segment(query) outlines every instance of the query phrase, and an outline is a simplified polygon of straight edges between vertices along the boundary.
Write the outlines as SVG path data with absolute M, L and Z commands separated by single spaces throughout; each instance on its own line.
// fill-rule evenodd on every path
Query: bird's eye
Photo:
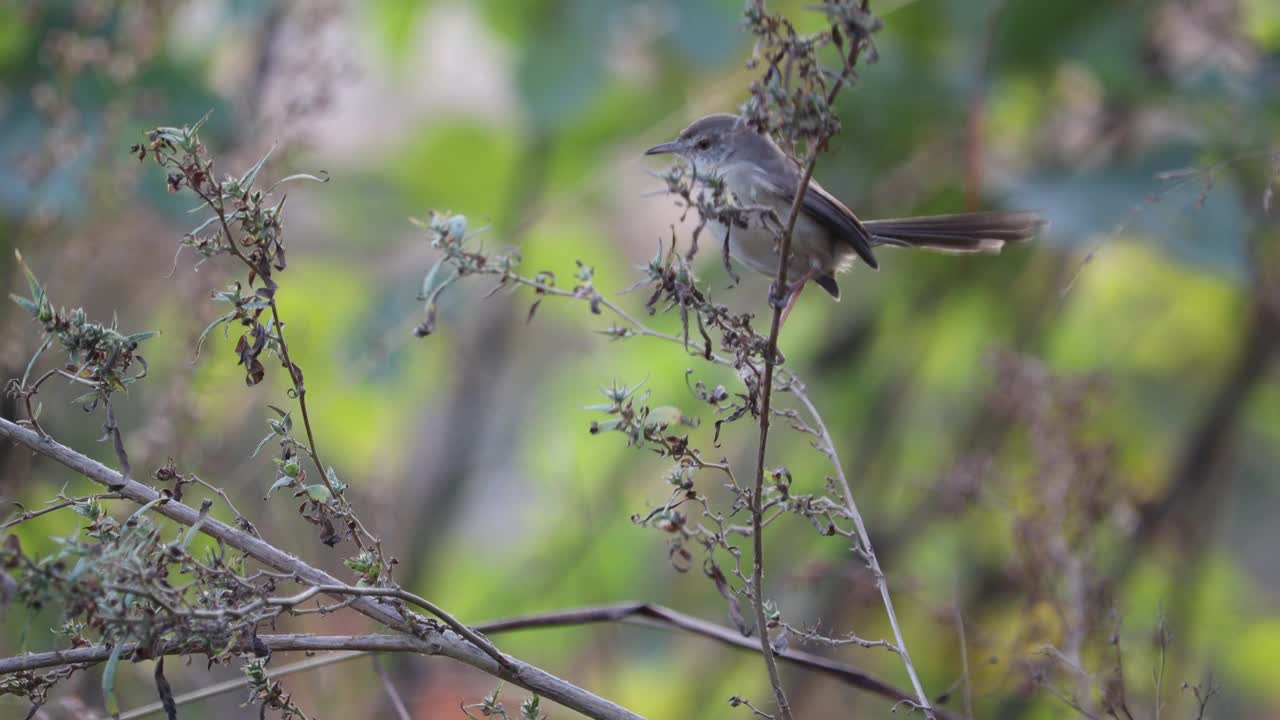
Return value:
M 696 149 L 703 151 L 708 150 L 711 145 L 711 141 L 707 138 L 701 138 L 695 145 Z

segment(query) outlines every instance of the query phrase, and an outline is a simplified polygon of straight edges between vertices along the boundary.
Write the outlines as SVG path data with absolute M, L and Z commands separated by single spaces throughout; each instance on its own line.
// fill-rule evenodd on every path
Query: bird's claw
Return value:
M 769 304 L 773 309 L 782 310 L 786 308 L 791 297 L 795 290 L 794 288 L 788 287 L 785 293 L 778 293 L 776 282 L 770 284 L 769 299 Z

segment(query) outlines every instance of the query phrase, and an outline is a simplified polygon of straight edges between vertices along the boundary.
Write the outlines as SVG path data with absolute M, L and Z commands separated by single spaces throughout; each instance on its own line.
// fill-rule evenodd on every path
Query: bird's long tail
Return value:
M 1047 222 L 1037 211 L 991 211 L 970 213 L 868 221 L 862 223 L 872 236 L 873 244 L 917 248 L 956 254 L 984 253 L 995 254 L 1000 252 L 1005 244 L 1026 241 L 1036 236 Z

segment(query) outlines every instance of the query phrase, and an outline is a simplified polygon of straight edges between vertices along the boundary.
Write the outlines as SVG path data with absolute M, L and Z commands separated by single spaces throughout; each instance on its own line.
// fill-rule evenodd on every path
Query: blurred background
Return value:
M 193 364 L 196 336 L 225 309 L 208 298 L 240 274 L 239 267 L 174 251 L 194 222 L 189 197 L 166 194 L 163 173 L 127 152 L 149 127 L 209 121 L 203 136 L 223 172 L 240 174 L 276 144 L 267 174 L 328 171 L 332 182 L 291 186 L 284 222 L 291 264 L 278 280 L 294 356 L 305 369 L 319 443 L 400 565 L 399 581 L 470 622 L 598 603 L 647 600 L 728 625 L 725 602 L 700 572 L 673 569 L 667 538 L 630 520 L 668 498 L 664 460 L 587 431 L 601 385 L 647 381 L 654 405 L 678 405 L 702 421 L 692 441 L 748 471 L 757 436 L 746 422 L 727 426 L 717 451 L 712 413 L 687 390 L 685 375 L 736 390 L 735 379 L 658 342 L 611 343 L 582 305 L 547 300 L 528 323 L 529 294 L 495 295 L 479 280 L 443 295 L 438 332 L 418 341 L 421 278 L 435 256 L 408 219 L 436 209 L 465 213 L 492 249 L 519 245 L 528 274 L 550 269 L 567 285 L 580 258 L 609 297 L 632 284 L 681 215 L 640 153 L 706 112 L 736 110 L 751 79 L 741 0 L 12 1 L 0 4 L 0 276 L 10 291 L 24 289 L 12 250 L 19 248 L 55 300 L 131 331 L 162 330 L 145 348 L 151 375 L 115 404 L 136 474 L 146 475 L 167 460 L 223 486 L 268 539 L 338 574 L 349 547 L 324 548 L 287 498 L 260 501 L 275 474 L 268 457 L 249 458 L 286 391 L 273 365 L 264 384 L 247 389 L 230 340 L 215 332 Z M 1078 716 L 1043 686 L 1083 693 L 1090 683 L 1046 654 L 1046 645 L 1078 658 L 1099 692 L 1113 683 L 1121 652 L 1128 702 L 1137 717 L 1195 717 L 1196 701 L 1183 682 L 1220 686 L 1206 717 L 1280 716 L 1280 373 L 1280 208 L 1266 209 L 1280 161 L 1280 5 L 1271 0 L 880 0 L 879 59 L 839 101 L 844 127 L 815 176 L 865 218 L 1018 206 L 1043 209 L 1053 224 L 1042 241 L 987 258 L 882 251 L 882 272 L 847 275 L 841 303 L 810 291 L 788 321 L 781 345 L 835 434 L 928 691 L 961 710 L 966 660 L 976 717 L 1061 718 Z M 725 701 L 735 693 L 767 706 L 768 686 L 759 657 L 662 629 L 606 625 L 501 636 L 501 647 L 650 718 L 745 717 Z M 770 529 L 767 590 L 791 622 L 878 638 L 890 633 L 872 579 L 845 547 L 796 517 Z M 415 718 L 451 717 L 495 688 L 494 679 L 444 659 L 384 657 Z M 296 701 L 324 717 L 383 715 L 390 706 L 367 659 L 288 677 Z M 783 670 L 798 717 L 889 716 L 889 703 L 815 674 Z M 0 496 L 35 507 L 58 491 L 89 487 L 54 463 L 1 447 Z M 41 423 L 61 441 L 113 464 L 98 418 L 68 403 L 79 392 L 49 385 Z M 53 648 L 57 614 L 8 606 L 0 617 L 2 654 Z M 698 266 L 717 300 L 764 317 L 768 279 L 747 276 L 733 289 L 713 247 Z M 821 492 L 829 467 L 802 435 L 780 431 L 769 462 L 789 466 L 803 492 Z M 31 319 L 13 304 L 0 311 L 0 370 L 17 378 L 40 341 Z M 99 671 L 86 671 L 58 691 L 42 717 L 91 717 L 102 708 Z M 899 659 L 883 650 L 811 648 L 908 686 Z M 148 663 L 122 666 L 117 690 L 126 709 L 155 700 Z M 30 552 L 77 528 L 77 517 L 58 512 L 19 528 Z M 168 671 L 178 693 L 238 675 L 197 661 Z M 183 718 L 239 717 L 240 691 L 182 708 Z M 368 631 L 363 617 L 341 614 L 287 625 L 335 633 Z M 804 29 L 818 29 L 821 17 L 800 0 L 777 2 Z M 0 697 L 0 716 L 21 717 L 27 706 Z M 641 313 L 644 292 L 614 298 Z

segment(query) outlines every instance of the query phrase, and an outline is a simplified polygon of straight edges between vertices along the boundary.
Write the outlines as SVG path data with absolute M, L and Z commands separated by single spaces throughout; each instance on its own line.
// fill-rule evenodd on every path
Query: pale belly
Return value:
M 789 274 L 793 279 L 804 273 L 812 271 L 816 274 L 832 274 L 845 268 L 852 256 L 852 248 L 841 242 L 832 242 L 828 230 L 802 213 L 797 220 L 792 238 Z M 766 275 L 777 275 L 779 256 L 774 228 L 765 225 L 761 213 L 753 213 L 753 217 L 746 228 L 709 222 L 707 227 L 722 247 L 727 234 L 730 255 L 749 269 Z M 773 208 L 780 223 L 786 224 L 790 211 L 790 204 L 783 205 L 776 197 L 751 193 L 749 184 L 743 176 L 731 171 L 724 175 L 728 187 L 743 205 L 765 205 Z

